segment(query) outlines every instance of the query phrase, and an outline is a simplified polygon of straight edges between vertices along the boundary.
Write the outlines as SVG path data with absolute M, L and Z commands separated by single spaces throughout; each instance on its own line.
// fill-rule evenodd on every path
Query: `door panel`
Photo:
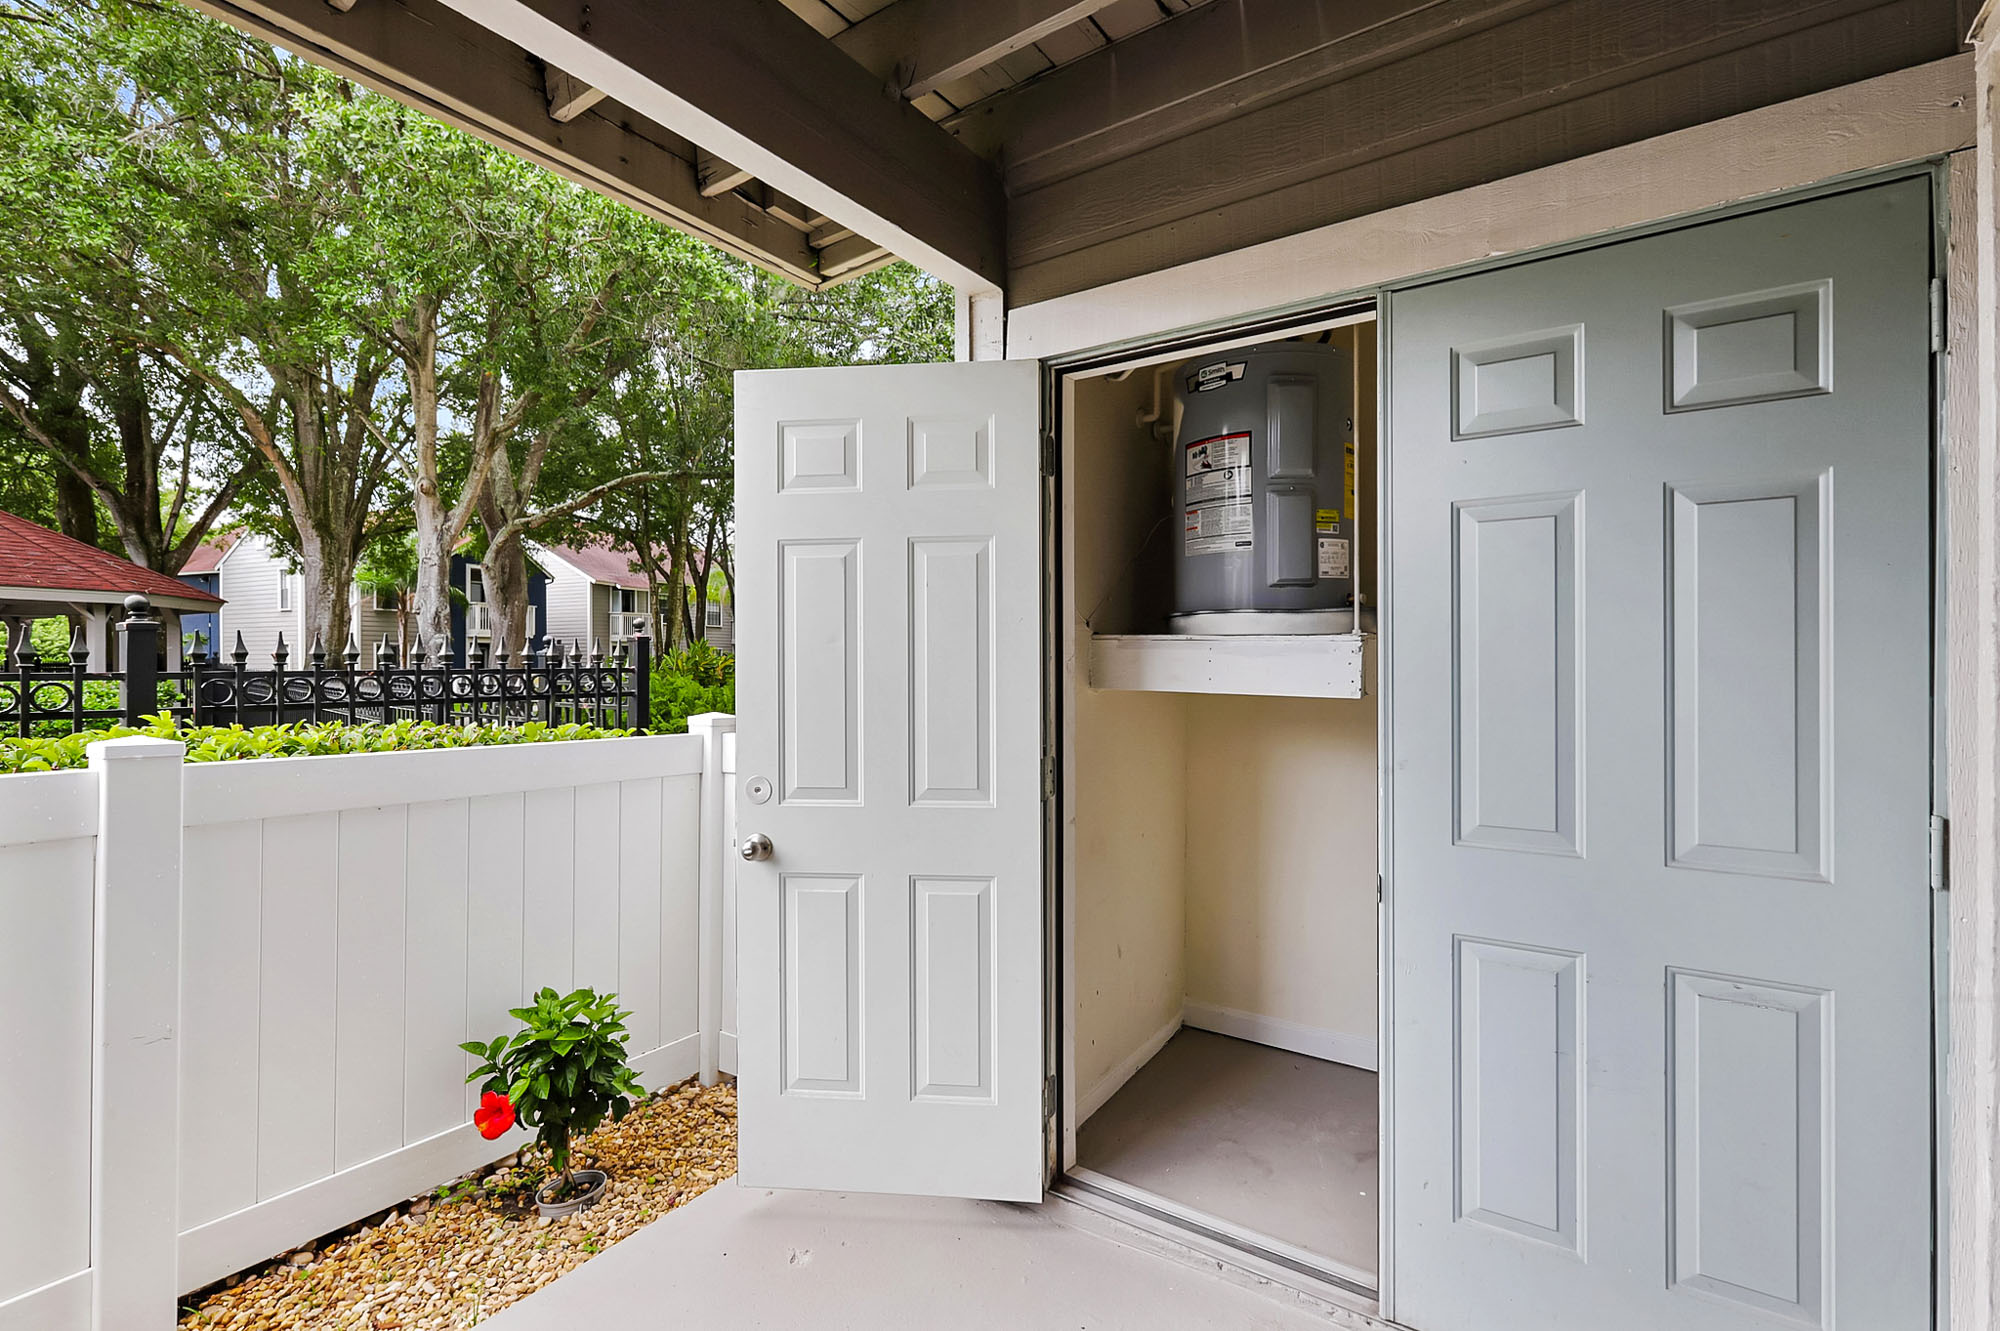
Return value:
M 742 865 L 738 877 L 740 1173 L 747 1184 L 1039 1200 L 1043 1183 L 1043 1058 L 1039 374 L 1032 362 L 746 372 L 737 379 L 739 615 L 738 829 L 771 838 L 771 859 Z
M 1911 1331 L 1930 1325 L 1929 681 L 1929 185 L 1910 180 L 1399 292 L 1389 304 L 1393 1085 L 1392 1315 L 1421 1331 L 1809 1327 Z

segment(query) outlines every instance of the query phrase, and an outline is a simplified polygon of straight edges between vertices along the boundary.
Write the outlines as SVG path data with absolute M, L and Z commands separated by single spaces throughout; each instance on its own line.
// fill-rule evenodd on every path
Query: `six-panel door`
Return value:
M 737 829 L 770 837 L 771 858 L 742 865 L 738 883 L 741 1175 L 746 1184 L 1039 1200 L 1044 1182 L 1041 729 L 1039 374 L 1033 362 L 757 371 L 737 377 L 738 711 Z
M 1926 827 L 1930 805 L 1929 184 L 1913 179 L 1397 293 L 1389 306 L 1393 1079 L 1390 1252 L 1396 1320 L 1429 1331 L 1809 1326 L 1901 1331 L 1930 1325 L 1931 1049 Z

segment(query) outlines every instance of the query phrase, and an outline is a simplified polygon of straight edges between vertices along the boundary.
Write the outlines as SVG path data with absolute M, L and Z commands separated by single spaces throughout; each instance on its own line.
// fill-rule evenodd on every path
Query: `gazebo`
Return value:
M 0 511 L 0 621 L 10 653 L 17 650 L 35 619 L 75 615 L 83 621 L 90 672 L 104 672 L 113 668 L 110 625 L 122 616 L 124 600 L 135 592 L 145 594 L 161 615 L 168 670 L 181 669 L 181 614 L 213 610 L 224 604 L 220 598 L 195 588 L 166 573 L 144 567 L 11 514 Z

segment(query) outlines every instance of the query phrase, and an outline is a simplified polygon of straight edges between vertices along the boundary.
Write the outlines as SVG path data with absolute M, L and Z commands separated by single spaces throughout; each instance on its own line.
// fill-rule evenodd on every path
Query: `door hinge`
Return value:
M 1928 860 L 1929 885 L 1932 891 L 1946 891 L 1949 887 L 1949 821 L 1941 815 L 1931 814 L 1929 821 L 1928 844 Z
M 1053 433 L 1044 432 L 1041 437 L 1041 476 L 1053 479 L 1056 473 L 1056 440 Z
M 1041 774 L 1041 785 L 1042 797 L 1045 801 L 1054 799 L 1056 792 L 1056 766 L 1054 756 L 1046 752 L 1042 755 Z
M 1930 344 L 1932 353 L 1939 353 L 1945 350 L 1946 329 L 1945 316 L 1945 293 L 1943 279 L 1934 277 L 1930 283 L 1929 296 Z

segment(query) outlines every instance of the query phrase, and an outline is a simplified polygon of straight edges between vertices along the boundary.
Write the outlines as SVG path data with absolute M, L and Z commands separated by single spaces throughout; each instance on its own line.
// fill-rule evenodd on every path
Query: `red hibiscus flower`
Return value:
M 506 1096 L 498 1092 L 488 1091 L 483 1094 L 480 1106 L 473 1115 L 474 1124 L 482 1136 L 488 1140 L 497 1139 L 514 1125 L 516 1116 L 514 1107 Z

